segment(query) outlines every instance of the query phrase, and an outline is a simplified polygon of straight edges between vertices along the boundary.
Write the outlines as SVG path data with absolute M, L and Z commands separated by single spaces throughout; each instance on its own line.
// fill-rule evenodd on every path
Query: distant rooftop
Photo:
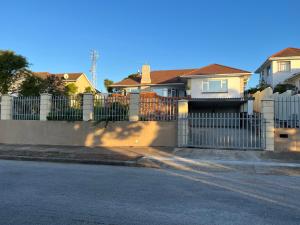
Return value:
M 287 48 L 286 48 L 272 55 L 271 57 L 287 57 L 296 56 L 300 56 L 300 48 L 297 48 L 289 47 Z
M 71 81 L 76 80 L 83 74 L 82 72 L 80 73 L 81 72 L 76 73 L 57 73 L 41 72 L 34 72 L 34 74 L 38 77 L 43 78 L 41 79 L 45 79 L 50 76 L 55 76 L 61 78 L 63 78 L 68 81 L 69 80 Z M 65 76 L 65 74 L 66 74 L 69 76 Z
M 153 71 L 150 72 L 151 82 L 151 84 L 163 84 L 182 83 L 181 78 L 182 77 L 194 76 L 221 74 L 251 74 L 251 72 L 239 69 L 218 64 L 211 64 L 209 65 L 204 67 L 192 69 L 165 70 L 161 70 Z M 139 75 L 133 78 L 126 78 L 119 82 L 117 82 L 110 86 L 129 86 L 140 85 L 141 83 L 141 76 Z

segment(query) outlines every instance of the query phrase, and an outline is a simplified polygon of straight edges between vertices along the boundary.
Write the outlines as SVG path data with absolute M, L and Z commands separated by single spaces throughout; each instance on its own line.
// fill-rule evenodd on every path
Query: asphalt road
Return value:
M 300 176 L 263 173 L 255 173 L 247 171 L 224 172 L 214 172 L 166 170 L 126 167 L 35 162 L 8 161 L 0 160 L 0 225 L 17 224 L 23 225 L 30 224 L 36 225 L 49 224 L 83 224 L 128 225 L 145 224 L 150 225 L 163 224 L 190 225 L 197 224 L 222 225 L 253 224 L 257 225 L 278 224 L 300 224 Z

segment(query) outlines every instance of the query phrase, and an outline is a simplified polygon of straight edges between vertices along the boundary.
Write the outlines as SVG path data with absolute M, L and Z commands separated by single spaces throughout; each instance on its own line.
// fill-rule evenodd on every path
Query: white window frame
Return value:
M 208 79 L 209 80 L 203 80 L 202 83 L 202 92 L 205 93 L 227 93 L 228 91 L 228 79 L 224 79 L 214 80 L 216 79 L 212 80 Z M 209 82 L 211 82 L 212 81 L 220 81 L 221 83 L 221 88 L 223 88 L 223 85 L 226 85 L 226 90 L 222 90 L 218 91 L 214 90 L 209 90 Z M 204 90 L 204 86 L 207 85 L 207 90 Z
M 289 61 L 279 61 L 278 64 L 278 72 L 290 72 L 291 70 L 291 62 Z

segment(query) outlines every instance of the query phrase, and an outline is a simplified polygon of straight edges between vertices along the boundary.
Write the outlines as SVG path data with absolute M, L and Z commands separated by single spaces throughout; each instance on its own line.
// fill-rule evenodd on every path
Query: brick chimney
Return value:
M 150 70 L 151 72 L 150 68 L 150 65 L 143 65 L 142 68 L 142 75 L 141 84 L 149 84 L 151 83 Z

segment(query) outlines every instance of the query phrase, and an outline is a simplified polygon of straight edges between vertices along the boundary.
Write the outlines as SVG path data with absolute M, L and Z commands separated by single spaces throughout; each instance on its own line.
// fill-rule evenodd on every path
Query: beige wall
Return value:
M 275 131 L 275 151 L 295 151 L 300 152 L 300 130 L 296 128 L 276 128 Z M 281 137 L 280 138 L 280 134 L 283 135 L 288 135 L 288 137 L 287 138 Z
M 281 83 L 290 77 L 294 74 L 300 72 L 300 59 L 296 59 L 290 60 L 292 59 L 286 59 L 282 58 L 282 60 L 278 60 L 272 61 L 272 77 L 273 75 L 272 84 L 274 88 L 278 83 Z M 281 61 L 290 61 L 291 65 L 291 71 L 287 72 L 279 72 L 278 69 L 278 62 L 280 62 Z
M 244 81 L 244 77 L 231 77 L 225 76 L 227 77 L 211 78 L 192 78 L 190 82 L 191 92 L 191 97 L 194 98 L 237 98 L 242 97 L 244 89 L 243 90 L 244 83 L 242 84 L 240 83 Z M 228 92 L 226 93 L 203 93 L 202 90 L 202 81 L 204 80 L 227 80 L 228 88 Z
M 74 122 L 52 121 L 18 121 L 10 120 L 8 121 L 0 121 L 0 143 L 9 144 L 21 144 L 44 145 L 56 145 L 79 146 L 133 146 L 168 146 L 175 147 L 177 144 L 177 133 L 176 122 L 162 122 L 150 121 L 144 122 L 140 121 L 136 122 L 109 122 L 106 128 L 104 122 L 97 125 L 92 122 Z
M 76 81 L 75 83 L 78 88 L 78 93 L 82 93 L 85 92 L 85 88 L 90 87 L 91 87 L 93 91 L 94 89 L 85 76 L 81 75 Z

